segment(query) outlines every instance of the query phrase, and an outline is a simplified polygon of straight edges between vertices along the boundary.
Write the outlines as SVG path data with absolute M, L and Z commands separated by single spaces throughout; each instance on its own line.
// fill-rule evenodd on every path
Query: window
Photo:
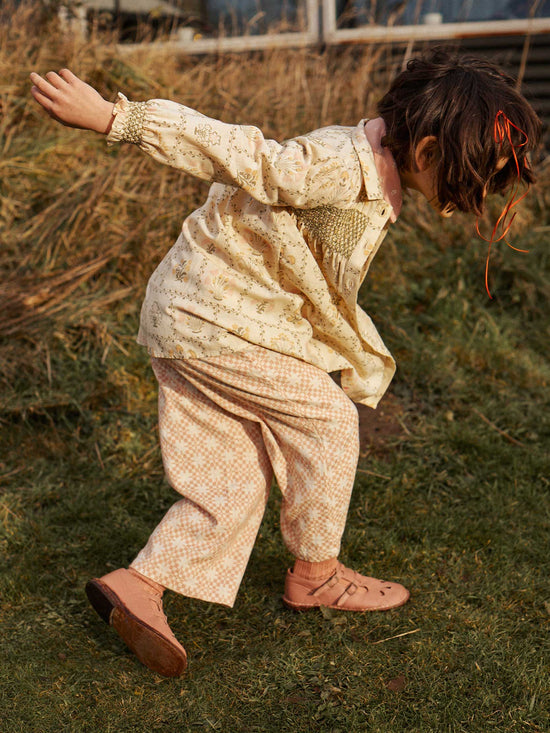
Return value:
M 525 20 L 530 17 L 533 9 L 535 18 L 550 17 L 550 1 L 522 0 L 465 0 L 410 0 L 404 2 L 397 0 L 336 0 L 337 26 L 350 28 L 368 25 L 412 25 L 418 23 L 432 24 L 511 20 Z

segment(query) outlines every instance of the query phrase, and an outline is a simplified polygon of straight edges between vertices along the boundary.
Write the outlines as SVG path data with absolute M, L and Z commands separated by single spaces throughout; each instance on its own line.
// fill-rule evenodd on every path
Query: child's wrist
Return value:
M 114 120 L 114 104 L 109 102 L 105 101 L 93 125 L 92 129 L 98 133 L 107 135 L 110 131 Z

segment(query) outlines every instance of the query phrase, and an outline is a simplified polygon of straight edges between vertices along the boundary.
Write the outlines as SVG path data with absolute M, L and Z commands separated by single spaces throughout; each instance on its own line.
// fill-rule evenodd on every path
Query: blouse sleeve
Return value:
M 170 101 L 157 99 L 146 102 L 131 102 L 120 94 L 114 110 L 115 119 L 108 137 L 108 143 L 123 142 L 133 143 L 156 160 L 205 180 L 227 184 L 243 189 L 259 201 L 266 204 L 307 208 L 330 204 L 347 205 L 357 200 L 362 186 L 361 167 L 347 128 L 330 127 L 280 143 L 265 138 L 258 128 L 251 126 L 232 125 L 207 117 L 192 109 Z

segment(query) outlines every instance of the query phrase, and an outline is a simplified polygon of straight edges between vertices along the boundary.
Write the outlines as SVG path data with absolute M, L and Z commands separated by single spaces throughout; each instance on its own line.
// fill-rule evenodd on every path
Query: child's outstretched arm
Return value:
M 208 181 L 221 183 L 241 189 L 260 202 L 270 205 L 310 208 L 322 205 L 354 203 L 357 199 L 363 184 L 361 164 L 350 135 L 333 128 L 326 128 L 279 143 L 265 137 L 260 129 L 254 126 L 225 123 L 183 105 L 163 99 L 153 99 L 146 102 L 130 102 L 122 97 L 114 107 L 115 118 L 108 142 L 131 142 L 156 160 Z
M 67 125 L 109 133 L 109 143 L 131 142 L 156 160 L 206 180 L 232 185 L 247 192 L 260 202 L 273 205 L 309 208 L 325 204 L 344 204 L 356 201 L 363 184 L 361 165 L 350 137 L 333 132 L 319 131 L 280 143 L 265 138 L 258 127 L 228 124 L 205 116 L 195 110 L 168 100 L 156 99 L 145 102 L 130 102 L 123 96 L 114 106 L 106 101 L 91 87 L 67 70 L 58 73 L 50 72 L 43 78 L 36 74 L 30 74 L 33 85 L 32 94 L 53 118 Z
M 80 79 L 67 69 L 63 69 L 58 74 L 54 72 L 48 72 L 45 79 L 35 72 L 30 73 L 30 78 L 33 84 L 31 92 L 36 101 L 46 110 L 51 117 L 65 125 L 76 128 L 91 130 L 100 133 L 107 134 L 112 126 L 114 104 L 108 102 L 94 89 Z

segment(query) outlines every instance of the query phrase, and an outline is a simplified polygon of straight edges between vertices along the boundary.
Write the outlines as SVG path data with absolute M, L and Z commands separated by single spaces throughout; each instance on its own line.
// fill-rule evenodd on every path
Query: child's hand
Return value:
M 110 129 L 113 119 L 112 112 L 114 105 L 104 100 L 97 91 L 74 75 L 71 71 L 64 69 L 58 73 L 48 72 L 45 79 L 33 71 L 29 76 L 33 84 L 31 92 L 36 101 L 45 109 L 52 118 L 68 126 L 83 129 L 87 129 L 106 134 Z

